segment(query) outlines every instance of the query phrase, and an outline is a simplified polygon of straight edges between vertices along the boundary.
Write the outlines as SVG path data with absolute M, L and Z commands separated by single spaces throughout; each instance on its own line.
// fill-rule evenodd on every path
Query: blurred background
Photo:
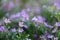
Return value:
M 31 13 L 31 14 L 35 15 L 38 14 L 36 15 L 40 14 L 42 10 L 49 9 L 49 11 L 53 11 L 52 8 L 53 10 L 54 2 L 56 2 L 58 0 L 0 0 L 0 17 L 2 17 L 2 16 L 7 14 L 7 12 L 10 16 L 12 13 L 22 12 L 20 11 L 24 9 L 32 12 Z M 59 2 L 60 1 L 58 1 L 58 2 Z
M 51 27 L 54 26 L 54 28 L 51 28 L 51 29 L 50 28 L 49 29 L 43 25 L 39 25 L 40 23 L 38 24 L 37 22 L 36 24 L 38 24 L 38 27 L 37 28 L 39 28 L 41 26 L 41 28 L 40 29 L 36 29 L 37 31 L 36 34 L 38 34 L 37 40 L 39 36 L 40 37 L 39 35 L 45 33 L 45 32 L 42 31 L 45 31 L 48 30 L 50 33 L 49 34 L 53 34 L 55 38 L 56 36 L 60 38 L 60 28 L 57 27 L 58 28 L 58 31 L 56 32 L 56 34 L 54 34 L 50 32 L 55 28 L 55 24 L 56 22 L 60 22 L 60 0 L 0 0 L 0 21 L 1 23 L 0 23 L 0 26 L 5 26 L 9 30 L 6 35 L 2 31 L 0 35 L 2 35 L 0 36 L 0 39 L 2 39 L 5 38 L 4 35 L 6 36 L 7 35 L 8 37 L 6 37 L 6 38 L 11 40 L 11 39 L 15 39 L 16 37 L 15 36 L 18 35 L 20 37 L 20 35 L 19 32 L 22 32 L 18 30 L 20 27 L 19 27 L 19 24 L 17 24 L 21 22 L 22 24 L 21 25 L 23 24 L 23 25 L 25 25 L 26 28 L 26 25 L 25 24 L 27 24 L 27 26 L 32 26 L 32 27 L 30 27 L 31 29 L 28 28 L 27 29 L 29 29 L 29 30 L 26 30 L 30 32 L 31 31 L 32 33 L 30 33 L 30 34 L 27 32 L 26 31 L 24 32 L 25 34 L 22 33 L 21 35 L 25 35 L 23 36 L 24 37 L 29 34 L 30 36 L 29 37 L 31 37 L 32 39 L 34 38 L 35 39 L 35 37 L 33 37 L 31 35 L 33 35 L 34 33 L 33 33 L 35 29 L 32 28 L 35 28 L 35 24 L 34 24 L 35 22 L 33 23 L 31 22 L 32 20 L 31 20 L 33 18 L 33 20 L 35 20 L 36 21 L 38 17 L 40 18 L 40 22 L 44 20 L 44 22 L 46 22 L 47 24 L 44 24 L 47 25 Z M 18 30 L 19 32 L 16 32 L 17 34 L 13 33 L 15 31 L 15 29 Z M 15 29 L 13 29 L 13 32 L 11 32 L 11 30 L 12 28 L 15 28 Z M 23 22 L 27 22 L 25 24 L 23 24 Z M 12 38 L 10 39 L 10 38 L 8 38 L 8 37 L 12 37 Z M 17 39 L 15 40 L 20 39 L 17 37 Z M 60 26 L 60 23 L 59 23 L 59 26 Z M 0 28 L 0 31 L 1 31 L 1 28 Z M 39 34 L 39 32 L 42 32 Z M 31 23 L 30 25 L 29 23 Z M 51 37 L 51 35 L 49 37 Z M 5 20 L 5 19 L 7 19 Z M 12 26 L 14 26 L 12 27 Z M 40 29 L 42 29 L 40 30 Z M 32 31 L 33 30 L 33 32 Z M 26 33 L 28 33 L 26 34 Z M 57 34 L 57 33 L 59 33 Z M 12 34 L 10 35 L 10 34 Z M 34 18 L 33 18 L 34 17 Z M 37 17 L 37 18 L 36 18 Z M 45 18 L 45 19 L 44 19 Z M 17 22 L 16 22 L 17 21 Z M 22 21 L 22 22 L 21 22 Z M 11 22 L 11 23 L 10 23 Z M 9 24 L 10 23 L 10 24 Z M 49 25 L 48 24 L 49 24 Z M 36 25 L 37 26 L 37 25 Z M 4 29 L 4 28 L 3 28 Z M 23 29 L 23 28 L 22 28 Z M 32 30 L 31 30 L 32 29 Z M 44 30 L 43 30 L 44 29 Z M 56 29 L 57 30 L 57 29 Z M 39 31 L 38 31 L 39 30 Z M 25 33 L 26 32 L 26 33 Z M 4 35 L 3 34 L 4 34 Z M 13 34 L 14 34 L 14 35 Z M 12 35 L 13 35 L 13 36 Z M 35 36 L 36 36 L 36 35 Z M 14 38 L 13 37 L 14 37 Z M 40 40 L 40 39 L 39 39 Z M 49 39 L 48 40 L 49 40 Z

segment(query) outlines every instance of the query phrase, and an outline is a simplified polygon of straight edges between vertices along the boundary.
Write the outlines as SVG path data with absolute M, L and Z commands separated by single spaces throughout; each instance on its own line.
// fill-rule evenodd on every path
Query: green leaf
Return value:
M 55 16 L 60 23 L 60 14 L 56 14 L 56 16 Z

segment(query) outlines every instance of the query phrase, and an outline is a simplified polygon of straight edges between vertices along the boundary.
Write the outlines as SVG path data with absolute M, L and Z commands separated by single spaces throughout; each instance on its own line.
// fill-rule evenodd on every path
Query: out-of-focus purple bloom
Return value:
M 10 19 L 5 18 L 4 21 L 6 23 L 11 23 Z
M 23 22 L 19 22 L 19 26 L 22 27 L 24 26 L 24 23 Z
M 32 20 L 33 21 L 37 22 L 39 20 L 35 17 L 33 17 Z
M 16 18 L 20 18 L 20 12 L 19 12 L 15 14 L 12 14 L 10 17 L 11 20 Z
M 49 35 L 51 34 L 47 35 L 47 38 L 53 38 L 53 35 Z
M 58 40 L 58 37 L 54 37 L 54 40 Z
M 2 25 L 2 21 L 0 21 L 0 25 Z
M 24 18 L 20 18 L 23 20 L 21 21 L 26 21 L 26 19 Z
M 22 27 L 23 27 L 27 28 L 27 24 L 26 26 L 23 22 L 19 22 L 19 26 Z
M 1 26 L 0 29 L 0 31 L 4 31 L 7 32 L 9 30 L 3 26 Z
M 4 31 L 3 30 L 0 26 L 0 31 Z
M 39 16 L 35 17 L 34 18 L 33 16 L 32 21 L 43 23 L 45 20 L 43 17 Z
M 33 10 L 37 13 L 40 13 L 41 9 L 40 11 L 40 8 L 35 8 L 35 10 Z
M 10 19 L 12 19 L 16 18 L 16 15 L 14 14 L 13 13 L 10 17 Z
M 30 8 L 27 8 L 26 10 L 27 12 L 31 11 Z
M 45 34 L 40 37 L 43 38 L 48 38 L 46 36 L 48 35 L 48 31 L 45 31 Z
M 46 35 L 42 35 L 41 38 L 46 38 Z
M 53 28 L 54 27 L 50 25 L 45 22 L 44 21 L 44 25 L 49 28 Z
M 8 6 L 9 11 L 10 10 L 14 8 L 14 3 L 11 1 L 9 1 Z
M 8 28 L 5 28 L 4 31 L 7 32 L 8 32 Z
M 18 32 L 23 32 L 24 30 L 23 29 L 19 29 Z
M 27 27 L 29 26 L 25 25 L 22 27 L 29 28 Z
M 60 9 L 60 4 L 57 2 L 55 2 L 54 5 L 59 11 Z
M 38 27 L 38 24 L 35 24 L 35 27 Z
M 50 34 L 46 31 L 44 35 L 43 34 L 41 38 L 53 38 L 53 35 Z
M 54 28 L 52 31 L 52 33 L 55 33 L 57 30 L 57 28 Z
M 26 40 L 30 40 L 32 39 L 26 38 Z
M 36 17 L 38 18 L 38 22 L 43 23 L 45 20 L 46 19 L 41 16 Z
M 55 25 L 56 26 L 60 26 L 60 22 L 56 22 Z
M 26 5 L 26 8 L 31 8 L 30 4 L 28 2 L 24 5 Z
M 20 17 L 20 12 L 19 12 L 15 14 L 16 17 Z
M 26 19 L 27 20 L 29 20 L 29 16 L 25 10 L 22 10 L 21 13 L 22 17 Z
M 43 23 L 45 20 L 43 17 L 39 16 L 35 17 L 34 18 L 33 16 L 32 21 L 37 22 L 37 24 L 35 24 L 35 28 L 36 27 L 38 26 L 38 22 L 41 23 Z
M 48 31 L 45 31 L 45 35 L 48 35 L 49 34 Z
M 13 32 L 16 32 L 16 29 L 14 28 L 10 30 Z

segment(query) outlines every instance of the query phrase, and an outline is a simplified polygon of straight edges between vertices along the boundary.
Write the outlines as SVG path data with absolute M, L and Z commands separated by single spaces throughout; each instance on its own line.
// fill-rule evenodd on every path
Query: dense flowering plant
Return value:
M 60 40 L 60 7 L 59 2 L 60 4 L 59 0 L 57 1 L 55 1 L 51 3 L 47 4 L 47 2 L 51 2 L 49 1 L 42 3 L 42 0 L 37 0 L 39 1 L 34 0 L 36 1 L 31 0 L 27 1 L 29 0 L 22 1 L 24 0 L 14 0 L 16 1 L 12 0 L 14 1 L 10 0 L 4 0 L 6 1 L 2 0 L 1 0 L 0 13 L 0 40 Z

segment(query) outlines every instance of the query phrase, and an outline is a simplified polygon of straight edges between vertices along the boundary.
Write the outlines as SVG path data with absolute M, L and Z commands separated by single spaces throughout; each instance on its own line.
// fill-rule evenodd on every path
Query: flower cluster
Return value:
M 60 9 L 60 6 L 58 1 L 53 3 L 53 4 L 48 3 L 50 4 L 48 5 L 46 5 L 46 2 L 42 3 L 41 2 L 39 0 L 37 1 L 36 0 L 34 1 L 29 0 L 31 1 L 26 0 L 28 1 L 24 0 L 26 1 L 20 0 L 12 0 L 14 1 L 10 0 L 8 0 L 2 1 L 4 0 L 1 1 L 2 5 L 1 3 L 2 8 L 1 6 L 2 9 L 0 11 L 0 39 L 3 40 L 59 40 L 60 38 L 60 11 L 59 13 Z M 18 2 L 20 1 L 23 3 Z M 42 4 L 39 4 L 40 2 L 41 3 Z M 33 3 L 28 3 L 31 2 Z M 5 1 L 5 5 L 4 3 Z M 39 1 L 39 2 L 38 4 L 38 2 Z M 51 6 L 52 5 L 54 6 Z M 1 11 L 2 10 L 4 11 Z

